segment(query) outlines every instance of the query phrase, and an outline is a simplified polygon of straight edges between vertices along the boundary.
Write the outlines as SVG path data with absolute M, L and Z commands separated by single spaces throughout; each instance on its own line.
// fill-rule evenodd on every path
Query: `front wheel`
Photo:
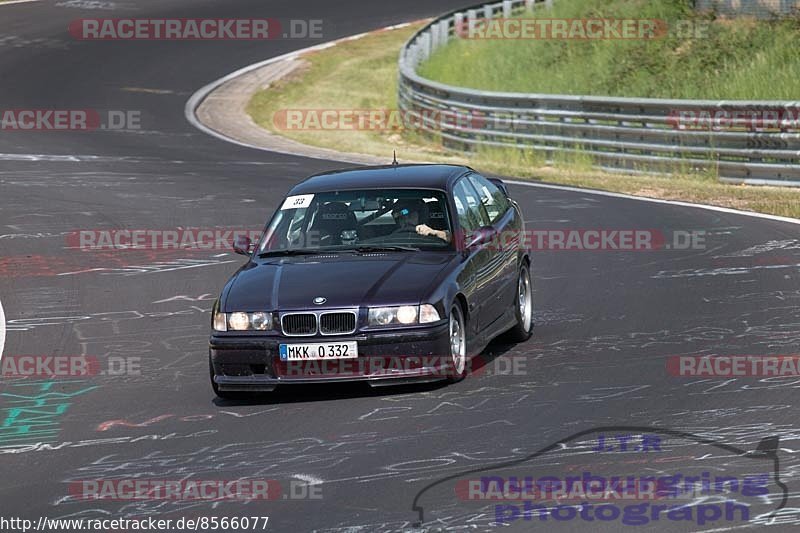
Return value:
M 467 373 L 467 366 L 466 327 L 463 312 L 459 303 L 454 303 L 451 310 L 449 323 L 450 349 L 450 362 L 451 368 L 447 380 L 451 383 L 455 383 L 464 379 Z
M 515 302 L 515 313 L 517 321 L 513 328 L 509 332 L 509 338 L 514 342 L 522 342 L 527 340 L 531 337 L 534 325 L 532 317 L 533 313 L 532 294 L 532 286 L 529 269 L 527 265 L 523 265 L 519 274 Z

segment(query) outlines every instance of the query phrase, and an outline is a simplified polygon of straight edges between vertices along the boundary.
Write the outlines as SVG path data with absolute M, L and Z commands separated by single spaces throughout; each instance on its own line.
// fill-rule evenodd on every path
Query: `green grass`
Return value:
M 383 32 L 305 56 L 311 63 L 311 68 L 282 80 L 268 90 L 257 93 L 250 103 L 248 110 L 258 124 L 274 130 L 272 120 L 276 111 L 288 109 L 396 109 L 396 102 L 397 72 L 396 64 L 401 42 L 413 33 L 410 28 L 391 32 Z M 403 141 L 399 133 L 354 131 L 334 132 L 300 131 L 293 130 L 279 133 L 313 146 L 332 147 L 342 151 L 374 153 L 367 150 L 376 148 L 376 144 L 391 143 L 402 147 Z M 382 152 L 390 162 L 392 150 Z M 335 142 L 331 143 L 331 137 L 335 137 Z
M 800 77 L 800 17 L 773 21 L 756 21 L 746 18 L 714 20 L 712 14 L 698 14 L 692 9 L 690 0 L 557 0 L 552 11 L 536 10 L 537 18 L 590 18 L 653 19 L 666 20 L 673 29 L 676 21 L 692 20 L 698 25 L 707 23 L 707 31 L 701 30 L 701 36 L 694 38 L 672 32 L 662 38 L 646 40 L 611 40 L 454 39 L 420 67 L 420 75 L 452 85 L 488 90 L 519 92 L 667 98 L 720 99 L 797 100 L 800 96 L 798 81 Z M 534 14 L 528 13 L 519 17 L 532 18 Z
M 625 193 L 642 196 L 696 202 L 800 218 L 800 190 L 771 187 L 734 186 L 718 183 L 712 172 L 694 173 L 689 169 L 674 177 L 633 176 L 605 173 L 591 168 L 591 157 L 581 154 L 559 156 L 551 165 L 546 164 L 544 154 L 529 150 L 524 151 L 498 148 L 482 148 L 472 156 L 453 154 L 437 143 L 409 131 L 284 131 L 272 123 L 276 112 L 287 109 L 396 109 L 397 71 L 397 56 L 402 45 L 418 26 L 380 33 L 306 55 L 307 68 L 254 95 L 247 109 L 257 123 L 268 130 L 310 145 L 383 157 L 389 163 L 393 149 L 397 149 L 399 161 L 422 161 L 467 164 L 482 171 L 521 178 Z

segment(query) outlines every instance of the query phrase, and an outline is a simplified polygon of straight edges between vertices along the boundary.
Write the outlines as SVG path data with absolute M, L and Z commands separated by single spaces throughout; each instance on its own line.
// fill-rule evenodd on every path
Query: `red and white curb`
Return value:
M 372 34 L 403 28 L 411 25 L 417 22 L 409 22 L 386 27 L 376 30 L 342 38 L 332 41 L 309 47 L 268 59 L 242 68 L 208 84 L 200 89 L 191 96 L 187 102 L 184 110 L 186 119 L 195 127 L 207 134 L 230 143 L 249 148 L 265 151 L 273 151 L 267 148 L 239 141 L 222 134 L 204 125 L 196 116 L 196 111 L 203 102 L 211 93 L 224 84 L 234 79 L 266 66 L 283 61 L 296 59 L 306 53 L 318 51 L 333 47 L 341 43 L 357 40 Z

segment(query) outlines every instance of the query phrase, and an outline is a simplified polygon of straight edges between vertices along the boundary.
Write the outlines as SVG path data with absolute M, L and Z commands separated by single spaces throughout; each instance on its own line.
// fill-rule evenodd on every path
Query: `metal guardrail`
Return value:
M 795 0 L 695 0 L 694 4 L 696 9 L 703 10 L 709 10 L 717 12 L 721 14 L 734 16 L 739 15 L 744 15 L 767 19 L 775 16 L 790 15 L 794 15 L 800 12 L 800 1 Z
M 710 169 L 723 181 L 752 184 L 800 186 L 800 102 L 782 101 L 723 101 L 604 97 L 492 92 L 452 86 L 426 79 L 417 74 L 418 66 L 477 20 L 499 17 L 506 18 L 551 7 L 553 0 L 507 0 L 464 9 L 441 16 L 416 33 L 402 48 L 399 60 L 398 105 L 405 115 L 414 119 L 424 132 L 440 140 L 449 149 L 467 152 L 475 151 L 479 146 L 510 147 L 541 152 L 549 161 L 570 153 L 590 158 L 595 166 L 614 171 L 671 173 Z M 686 128 L 683 118 L 699 111 L 725 114 L 733 127 L 714 129 Z M 780 121 L 763 123 L 750 120 L 751 112 L 772 112 Z

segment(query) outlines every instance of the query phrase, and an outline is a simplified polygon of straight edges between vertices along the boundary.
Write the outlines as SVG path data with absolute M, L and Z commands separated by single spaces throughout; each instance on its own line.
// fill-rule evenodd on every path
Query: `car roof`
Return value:
M 466 166 L 426 164 L 407 164 L 403 165 L 394 165 L 359 167 L 339 170 L 318 174 L 310 177 L 293 188 L 290 194 L 294 195 L 339 190 L 376 189 L 381 188 L 414 188 L 446 190 L 450 181 L 473 170 Z

